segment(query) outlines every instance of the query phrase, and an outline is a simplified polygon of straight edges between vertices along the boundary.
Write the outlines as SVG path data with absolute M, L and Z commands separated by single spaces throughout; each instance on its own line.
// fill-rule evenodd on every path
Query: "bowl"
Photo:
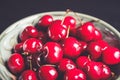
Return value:
M 12 49 L 14 45 L 18 43 L 18 40 L 17 39 L 20 32 L 23 31 L 24 28 L 28 25 L 36 25 L 38 21 L 43 15 L 48 14 L 52 15 L 54 19 L 62 19 L 65 15 L 66 12 L 64 11 L 53 11 L 51 12 L 46 12 L 40 13 L 33 15 L 27 17 L 20 20 L 9 26 L 8 27 L 8 28 L 1 33 L 0 38 L 0 78 L 5 80 L 9 80 L 16 79 L 13 77 L 15 76 L 11 74 L 5 65 L 5 63 L 11 55 L 11 49 Z M 106 22 L 98 18 L 88 15 L 81 13 L 77 13 L 76 11 L 77 16 L 79 16 L 82 20 L 84 22 L 89 21 L 93 21 L 93 22 L 96 27 L 97 28 L 101 31 L 103 35 L 103 39 L 107 41 L 110 45 L 118 47 L 120 50 L 120 32 L 118 31 L 112 26 Z M 120 80 L 119 74 L 118 73 L 116 80 Z M 68 14 L 74 16 L 76 16 L 72 13 L 72 12 Z

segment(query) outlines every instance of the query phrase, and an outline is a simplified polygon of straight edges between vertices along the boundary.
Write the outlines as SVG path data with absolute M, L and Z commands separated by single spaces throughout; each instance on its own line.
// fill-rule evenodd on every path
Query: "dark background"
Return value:
M 0 0 L 0 33 L 4 30 L 10 25 L 17 21 L 18 20 L 19 20 L 25 17 L 38 13 L 52 11 L 64 11 L 69 8 L 70 9 L 72 9 L 74 11 L 87 14 L 93 16 L 94 16 L 103 20 L 107 22 L 113 26 L 120 32 L 120 27 L 119 29 L 120 23 L 120 0 Z

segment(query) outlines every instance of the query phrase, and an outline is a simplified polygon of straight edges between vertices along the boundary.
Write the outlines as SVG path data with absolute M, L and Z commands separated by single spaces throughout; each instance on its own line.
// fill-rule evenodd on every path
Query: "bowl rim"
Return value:
M 50 11 L 48 12 L 43 12 L 34 14 L 23 18 L 15 22 L 6 28 L 0 35 L 0 39 L 1 41 L 1 37 L 5 34 L 6 34 L 10 31 L 16 26 L 20 23 L 27 19 L 34 18 L 38 18 L 36 17 L 41 16 L 47 14 L 62 14 L 63 15 L 67 12 L 63 11 Z M 76 12 L 75 12 L 77 15 L 89 18 L 95 20 L 99 20 L 99 24 L 100 23 L 104 25 L 111 30 L 120 38 L 120 32 L 114 27 L 105 21 L 101 19 L 87 14 Z M 69 13 L 72 14 L 74 13 Z

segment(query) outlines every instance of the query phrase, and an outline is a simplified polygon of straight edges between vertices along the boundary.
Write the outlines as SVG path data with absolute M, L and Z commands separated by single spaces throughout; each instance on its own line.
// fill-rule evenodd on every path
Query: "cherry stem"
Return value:
M 67 33 L 66 39 L 67 38 L 69 37 L 70 27 L 71 26 L 68 26 Z

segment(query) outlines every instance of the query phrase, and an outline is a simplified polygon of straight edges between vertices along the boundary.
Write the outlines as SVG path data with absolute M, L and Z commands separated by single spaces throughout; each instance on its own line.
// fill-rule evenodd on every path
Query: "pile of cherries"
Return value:
M 16 76 L 18 80 L 110 80 L 117 74 L 118 74 L 113 67 L 116 66 L 120 65 L 120 50 L 116 47 L 114 47 L 108 44 L 109 43 L 103 40 L 101 31 L 97 29 L 93 23 L 91 22 L 83 22 L 85 23 L 81 22 L 81 20 L 79 25 L 77 25 L 76 21 L 77 19 L 72 16 L 68 15 L 64 16 L 64 18 L 62 19 L 54 19 L 51 14 L 46 14 L 40 18 L 37 24 L 33 26 L 33 25 L 26 26 L 26 28 L 19 34 L 18 38 L 18 42 L 13 48 L 11 57 L 8 59 L 7 64 L 8 68 L 12 74 L 13 73 Z

